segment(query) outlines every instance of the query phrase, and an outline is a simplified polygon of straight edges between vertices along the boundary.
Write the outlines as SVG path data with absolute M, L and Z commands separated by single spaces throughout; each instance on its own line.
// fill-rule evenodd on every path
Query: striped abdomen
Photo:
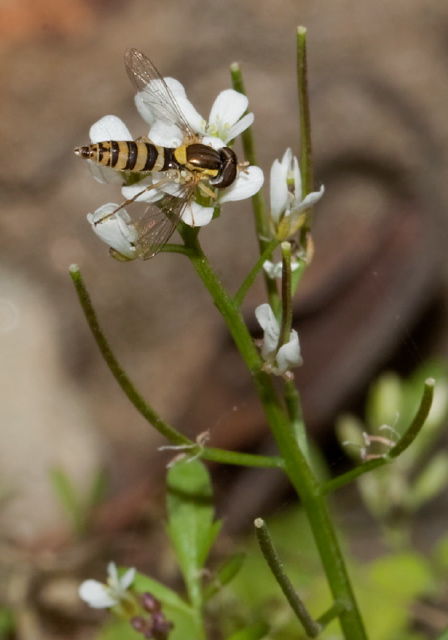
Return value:
M 165 171 L 169 169 L 175 169 L 179 166 L 174 157 L 174 153 L 175 149 L 162 147 L 147 142 L 125 141 L 104 141 L 87 146 L 75 148 L 75 153 L 79 156 L 89 159 L 103 166 L 110 167 L 118 171 L 133 171 L 137 172 L 154 171 Z

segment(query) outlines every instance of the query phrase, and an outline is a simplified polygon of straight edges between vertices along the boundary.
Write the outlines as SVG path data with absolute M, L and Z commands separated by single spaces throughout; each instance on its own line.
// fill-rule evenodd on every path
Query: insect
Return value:
M 197 190 L 212 199 L 216 197 L 215 189 L 224 189 L 233 184 L 240 169 L 244 170 L 245 164 L 239 164 L 235 153 L 230 147 L 223 147 L 218 150 L 202 142 L 202 138 L 187 121 L 167 84 L 149 59 L 137 49 L 128 49 L 125 55 L 125 64 L 129 77 L 137 89 L 143 102 L 160 121 L 177 126 L 183 134 L 182 146 L 172 148 L 159 146 L 144 137 L 131 141 L 109 140 L 75 148 L 75 154 L 98 164 L 133 176 L 144 177 L 156 171 L 164 174 L 159 181 L 143 189 L 135 196 L 106 215 L 108 219 L 150 189 L 159 189 L 170 183 L 169 193 L 165 193 L 160 199 L 149 204 L 137 226 L 139 234 L 137 243 L 140 254 L 144 259 L 149 259 L 161 250 L 173 233 Z

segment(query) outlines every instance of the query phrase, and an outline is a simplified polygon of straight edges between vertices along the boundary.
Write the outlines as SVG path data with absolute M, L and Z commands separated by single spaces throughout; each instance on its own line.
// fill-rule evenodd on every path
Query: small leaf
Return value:
M 214 510 L 212 503 L 212 488 L 209 475 L 203 464 L 198 461 L 183 461 L 178 463 L 169 470 L 167 483 L 168 487 L 168 521 L 167 530 L 176 553 L 179 564 L 192 602 L 198 599 L 200 573 L 203 568 L 211 547 L 219 531 L 221 523 L 213 520 Z
M 74 530 L 79 534 L 84 531 L 86 523 L 86 514 L 76 489 L 70 478 L 62 468 L 53 468 L 50 472 L 50 479 L 54 490 L 61 504 L 71 519 Z
M 246 557 L 246 553 L 237 553 L 228 558 L 215 573 L 215 578 L 205 591 L 204 598 L 208 599 L 220 590 L 221 587 L 227 584 L 238 574 L 244 563 Z

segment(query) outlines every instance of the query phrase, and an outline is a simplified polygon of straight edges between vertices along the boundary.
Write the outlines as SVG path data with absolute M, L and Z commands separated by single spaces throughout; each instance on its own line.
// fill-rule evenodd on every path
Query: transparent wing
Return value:
M 188 122 L 179 107 L 174 96 L 164 80 L 150 60 L 141 52 L 133 48 L 126 50 L 125 57 L 125 63 L 128 74 L 131 80 L 141 94 L 143 100 L 151 111 L 159 118 L 171 124 L 177 125 L 187 138 L 197 139 L 197 134 Z
M 139 233 L 137 244 L 138 252 L 143 259 L 149 259 L 156 255 L 163 247 L 172 235 L 180 221 L 183 213 L 191 198 L 195 187 L 194 184 L 179 185 L 179 188 L 175 195 L 167 194 L 156 202 L 150 204 L 146 209 L 142 217 L 136 225 Z

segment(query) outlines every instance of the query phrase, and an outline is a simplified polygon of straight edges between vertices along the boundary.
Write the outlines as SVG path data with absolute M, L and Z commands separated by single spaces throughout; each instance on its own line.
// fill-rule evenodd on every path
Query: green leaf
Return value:
M 146 592 L 156 597 L 161 602 L 164 607 L 168 607 L 172 610 L 177 610 L 189 616 L 190 608 L 186 601 L 182 598 L 174 591 L 157 581 L 147 576 L 140 573 L 136 573 L 133 584 L 133 589 L 142 594 Z
M 380 558 L 371 565 L 370 572 L 371 581 L 381 590 L 383 597 L 387 599 L 392 598 L 396 603 L 409 604 L 414 598 L 428 592 L 434 584 L 432 573 L 429 563 L 418 553 L 398 553 Z
M 202 597 L 200 591 L 200 575 L 211 547 L 220 529 L 221 523 L 213 520 L 214 510 L 212 503 L 212 488 L 209 475 L 203 464 L 198 461 L 182 461 L 173 466 L 169 471 L 167 480 L 168 490 L 167 506 L 168 510 L 168 521 L 167 530 L 173 546 L 187 587 L 191 603 L 197 607 Z
M 246 557 L 246 553 L 236 553 L 225 560 L 225 561 L 218 569 L 215 573 L 213 583 L 208 586 L 204 593 L 204 599 L 208 599 L 220 590 L 221 587 L 229 583 L 239 572 L 244 563 Z
M 85 530 L 86 520 L 86 514 L 76 489 L 70 478 L 62 468 L 53 468 L 50 472 L 50 479 L 54 490 L 61 504 L 72 521 L 72 525 L 75 531 L 80 534 Z

